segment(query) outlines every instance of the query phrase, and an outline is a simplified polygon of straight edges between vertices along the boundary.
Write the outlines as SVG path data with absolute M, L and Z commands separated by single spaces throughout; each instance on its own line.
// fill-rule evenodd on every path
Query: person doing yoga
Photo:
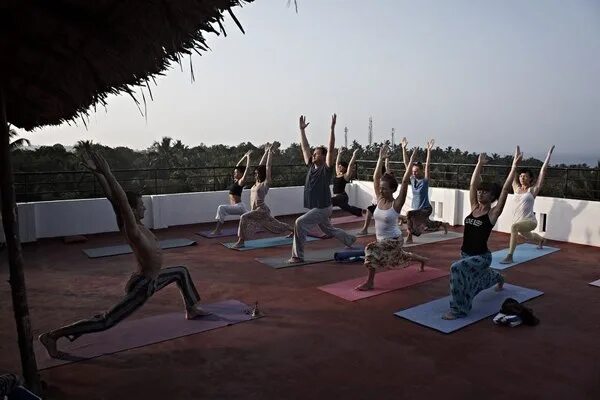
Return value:
M 403 238 L 398 223 L 398 219 L 406 198 L 409 179 L 410 169 L 407 169 L 402 179 L 399 195 L 394 199 L 393 195 L 399 186 L 395 177 L 388 173 L 382 175 L 381 171 L 384 158 L 388 158 L 389 146 L 385 145 L 381 147 L 373 178 L 375 192 L 377 196 L 377 203 L 373 215 L 375 221 L 376 241 L 368 244 L 365 248 L 365 265 L 369 271 L 367 281 L 355 288 L 362 291 L 372 290 L 374 286 L 374 280 L 377 268 L 404 267 L 414 260 L 420 263 L 420 270 L 424 271 L 424 264 L 428 259 L 413 253 L 408 252 L 403 249 Z M 413 152 L 410 159 L 413 160 L 416 152 Z
M 538 249 L 542 249 L 545 239 L 541 236 L 533 231 L 537 226 L 537 220 L 533 210 L 535 200 L 543 184 L 546 172 L 554 146 L 552 146 L 548 152 L 545 160 L 541 168 L 537 181 L 534 181 L 533 173 L 528 169 L 521 169 L 515 177 L 513 184 L 515 208 L 513 216 L 513 223 L 511 227 L 511 234 L 508 255 L 499 263 L 506 264 L 510 264 L 514 262 L 513 257 L 517 244 L 517 239 L 519 235 L 530 241 L 538 243 Z
M 39 338 L 50 357 L 58 358 L 66 355 L 57 349 L 57 341 L 64 336 L 72 342 L 83 335 L 106 330 L 112 327 L 130 315 L 144 304 L 153 294 L 172 283 L 176 283 L 180 291 L 185 304 L 186 318 L 191 319 L 211 314 L 199 307 L 200 297 L 186 267 L 180 266 L 163 268 L 162 256 L 158 241 L 151 231 L 140 222 L 144 216 L 145 209 L 141 196 L 132 192 L 125 192 L 114 177 L 106 160 L 100 155 L 88 149 L 87 154 L 86 166 L 97 175 L 101 175 L 106 184 L 106 194 L 118 213 L 118 219 L 122 224 L 121 231 L 125 236 L 132 249 L 137 262 L 137 267 L 125 286 L 125 295 L 120 301 L 105 313 L 41 334 Z
M 368 228 L 370 225 L 373 218 L 373 213 L 377 206 L 377 193 L 373 192 L 372 204 L 367 207 L 365 215 L 363 228 L 357 233 L 360 235 L 368 235 Z M 389 158 L 385 158 L 384 166 L 381 166 L 382 170 L 381 174 L 383 175 L 387 173 L 393 176 L 394 172 L 390 168 L 389 162 Z
M 226 216 L 231 215 L 241 215 L 249 211 L 246 206 L 242 201 L 241 198 L 243 188 L 246 182 L 246 179 L 250 164 L 250 156 L 253 150 L 249 150 L 239 161 L 234 169 L 233 176 L 234 180 L 229 190 L 229 204 L 223 204 L 218 206 L 216 216 L 215 218 L 217 221 L 215 228 L 212 232 L 213 235 L 218 235 L 221 231 Z M 246 164 L 245 166 L 241 165 L 245 158 Z
M 492 260 L 492 255 L 487 245 L 490 234 L 504 208 L 510 187 L 515 175 L 518 164 L 522 158 L 522 153 L 517 145 L 510 172 L 502 188 L 496 183 L 481 182 L 481 173 L 483 166 L 488 162 L 485 154 L 481 153 L 471 179 L 469 194 L 470 198 L 471 212 L 464 220 L 464 232 L 461 250 L 461 259 L 451 264 L 450 285 L 450 310 L 441 318 L 448 319 L 454 319 L 466 316 L 471 310 L 474 297 L 480 292 L 495 285 L 497 290 L 502 290 L 504 282 L 504 278 L 501 274 L 490 268 Z M 496 206 L 491 205 L 497 201 Z
M 238 240 L 235 245 L 236 248 L 244 247 L 245 241 L 261 227 L 273 233 L 293 232 L 293 227 L 274 218 L 265 202 L 265 198 L 272 183 L 272 171 L 273 145 L 267 143 L 265 146 L 265 151 L 259 165 L 254 169 L 255 183 L 251 189 L 251 211 L 245 213 L 241 216 L 238 229 Z
M 408 140 L 404 137 L 401 142 L 404 163 L 406 168 L 411 170 L 410 180 L 412 191 L 412 210 L 406 213 L 408 235 L 406 239 L 406 243 L 413 243 L 413 236 L 420 236 L 422 232 L 426 229 L 430 231 L 437 231 L 441 226 L 447 234 L 449 224 L 441 221 L 434 221 L 429 219 L 433 210 L 428 196 L 430 169 L 431 150 L 434 144 L 433 138 L 427 142 L 426 147 L 427 154 L 426 157 L 425 169 L 421 162 L 407 162 L 407 150 Z
M 312 153 L 306 136 L 305 130 L 308 125 L 305 116 L 300 116 L 299 123 L 301 138 L 301 147 L 304 160 L 308 168 L 304 188 L 304 207 L 310 210 L 298 218 L 295 222 L 292 251 L 292 257 L 288 260 L 289 264 L 304 262 L 304 246 L 308 232 L 314 225 L 318 225 L 321 230 L 326 236 L 334 237 L 349 247 L 356 241 L 356 237 L 347 233 L 343 230 L 333 227 L 330 221 L 330 217 L 332 212 L 330 184 L 333 171 L 333 151 L 335 147 L 335 136 L 336 114 L 332 116 L 328 148 L 322 146 L 316 147 Z
M 338 152 L 336 162 L 336 175 L 333 179 L 333 196 L 331 200 L 333 206 L 336 206 L 358 217 L 362 217 L 362 209 L 358 207 L 349 205 L 349 197 L 345 190 L 346 184 L 349 183 L 354 172 L 356 157 L 358 149 L 354 151 L 349 163 L 341 160 L 341 156 L 345 149 L 342 147 Z

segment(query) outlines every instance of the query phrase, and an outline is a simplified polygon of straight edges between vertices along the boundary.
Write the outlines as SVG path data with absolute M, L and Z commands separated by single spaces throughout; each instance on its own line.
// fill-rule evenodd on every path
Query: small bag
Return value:
M 500 313 L 507 315 L 513 315 L 519 317 L 524 325 L 534 326 L 540 323 L 539 319 L 533 314 L 533 310 L 525 306 L 512 298 L 507 298 L 503 303 L 501 307 Z

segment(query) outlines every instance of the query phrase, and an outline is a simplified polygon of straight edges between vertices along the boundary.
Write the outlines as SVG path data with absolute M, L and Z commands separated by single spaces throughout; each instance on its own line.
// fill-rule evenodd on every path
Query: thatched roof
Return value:
M 153 76 L 160 75 L 172 62 L 180 62 L 182 56 L 207 49 L 203 33 L 222 30 L 221 22 L 226 12 L 238 23 L 230 9 L 252 0 L 151 0 L 143 1 L 121 0 L 0 0 L 0 53 L 3 57 L 0 66 L 0 81 L 7 103 L 7 121 L 17 127 L 29 130 L 46 125 L 56 125 L 87 114 L 91 106 L 103 104 L 109 94 L 132 91 L 138 85 L 149 86 Z

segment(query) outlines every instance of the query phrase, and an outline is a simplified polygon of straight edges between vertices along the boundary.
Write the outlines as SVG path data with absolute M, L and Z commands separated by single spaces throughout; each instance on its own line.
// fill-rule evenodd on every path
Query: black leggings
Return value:
M 344 210 L 356 216 L 362 216 L 362 209 L 354 206 L 349 205 L 349 200 L 348 196 L 345 192 L 340 194 L 335 194 L 332 198 L 332 205 L 339 207 Z

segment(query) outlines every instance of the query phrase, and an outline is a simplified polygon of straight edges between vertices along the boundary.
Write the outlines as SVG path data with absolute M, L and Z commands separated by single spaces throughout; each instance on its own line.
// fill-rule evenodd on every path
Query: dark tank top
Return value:
M 347 182 L 344 177 L 344 176 L 339 177 L 335 176 L 333 180 L 333 192 L 335 195 L 344 193 Z
M 484 254 L 490 251 L 488 250 L 487 243 L 493 226 L 490 221 L 489 217 L 487 213 L 479 217 L 474 217 L 472 212 L 464 219 L 464 230 L 463 243 L 461 249 L 463 252 L 471 256 Z
M 230 187 L 229 189 L 229 193 L 230 195 L 239 196 L 241 197 L 243 187 L 238 184 L 237 181 L 234 181 Z

